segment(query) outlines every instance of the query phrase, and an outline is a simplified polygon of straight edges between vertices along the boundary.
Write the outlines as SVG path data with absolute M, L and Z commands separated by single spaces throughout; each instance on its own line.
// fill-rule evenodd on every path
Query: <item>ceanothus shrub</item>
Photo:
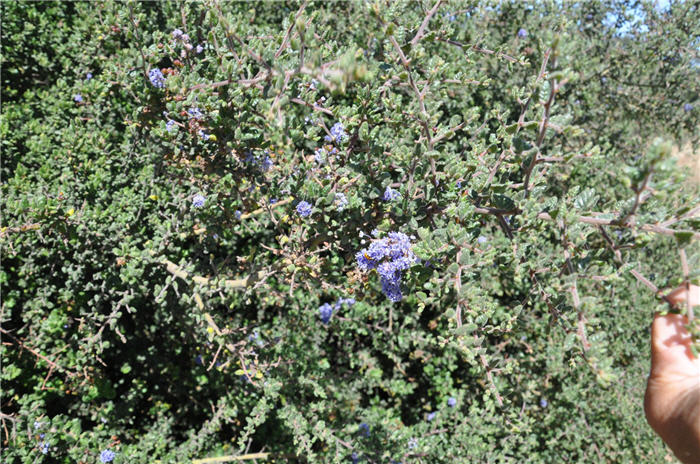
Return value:
M 320 462 L 662 462 L 667 452 L 639 416 L 648 363 L 648 325 L 655 310 L 668 308 L 656 292 L 698 277 L 698 192 L 671 158 L 671 142 L 698 144 L 698 130 L 697 4 L 677 1 L 663 11 L 646 2 L 370 2 L 240 3 L 209 0 L 201 2 L 3 2 L 2 87 L 2 366 L 0 437 L 5 462 L 201 462 L 206 458 Z

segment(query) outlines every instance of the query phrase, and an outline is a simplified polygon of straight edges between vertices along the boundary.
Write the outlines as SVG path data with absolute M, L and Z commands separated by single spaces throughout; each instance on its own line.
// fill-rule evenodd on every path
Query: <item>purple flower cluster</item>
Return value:
M 419 260 L 412 251 L 409 237 L 401 232 L 390 232 L 386 238 L 374 240 L 369 247 L 362 250 L 356 254 L 356 261 L 361 271 L 377 270 L 380 277 L 383 292 L 392 302 L 399 302 L 402 298 L 400 284 L 403 273 Z
M 263 159 L 260 164 L 261 169 L 265 172 L 271 169 L 274 164 L 274 163 L 270 156 L 266 154 L 266 155 Z
M 187 53 L 193 49 L 193 45 L 191 44 L 189 35 L 184 33 L 181 29 L 176 29 L 172 31 L 172 36 L 174 40 L 182 42 L 184 48 L 181 52 L 181 57 L 186 57 Z M 198 54 L 203 51 L 203 46 L 198 44 L 194 51 Z
M 78 94 L 77 94 L 73 96 L 74 101 L 78 103 L 79 103 L 83 102 L 83 98 L 82 95 Z
M 390 186 L 387 186 L 384 192 L 383 199 L 383 200 L 388 202 L 400 198 L 401 196 L 400 192 L 391 188 Z
M 322 147 L 314 151 L 314 160 L 320 165 L 324 165 L 326 162 L 326 156 L 333 155 L 337 153 L 337 149 L 331 146 L 330 148 Z
M 452 397 L 450 397 L 447 401 L 448 406 L 452 408 L 456 406 L 457 402 L 456 398 Z
M 170 119 L 166 124 L 166 130 L 170 133 L 174 131 L 172 130 L 177 130 L 177 126 L 175 121 Z
M 349 203 L 345 194 L 339 192 L 335 194 L 335 203 L 338 211 L 342 211 L 347 207 Z
M 307 217 L 312 214 L 312 210 L 313 208 L 311 204 L 305 201 L 302 201 L 297 204 L 296 209 L 297 213 L 301 216 L 303 217 Z
M 149 78 L 152 85 L 157 88 L 164 88 L 165 84 L 165 78 L 159 68 L 154 68 L 149 71 Z
M 197 107 L 193 107 L 189 109 L 188 108 L 187 112 L 191 118 L 198 120 L 201 120 L 204 116 L 200 109 Z
M 319 307 L 319 312 L 321 320 L 324 324 L 327 324 L 332 316 L 333 312 L 333 308 L 329 303 L 325 303 Z
M 114 458 L 116 454 L 116 453 L 110 450 L 103 450 L 100 454 L 100 460 L 102 463 L 106 463 L 111 462 Z
M 359 426 L 361 433 L 364 437 L 369 437 L 370 435 L 370 427 L 369 425 L 365 423 L 361 423 Z
M 206 198 L 202 195 L 198 194 L 193 197 L 192 202 L 192 207 L 197 208 L 202 208 L 206 202 Z
M 265 149 L 265 156 L 261 159 L 257 157 L 250 151 L 246 151 L 243 161 L 261 169 L 264 173 L 265 172 L 272 168 L 275 163 L 269 155 L 269 151 Z
M 39 445 L 39 450 L 40 448 L 41 453 L 45 455 L 48 454 L 50 446 L 49 443 L 41 441 Z
M 325 135 L 325 140 L 328 142 L 334 142 L 340 145 L 347 136 L 345 132 L 343 124 L 338 122 L 333 125 L 330 131 L 330 135 Z
M 319 307 L 319 313 L 322 323 L 327 324 L 330 320 L 333 313 L 339 310 L 345 303 L 348 307 L 354 305 L 356 301 L 354 298 L 340 298 L 332 306 L 328 303 L 325 303 Z
M 693 110 L 693 105 L 689 103 L 685 103 L 683 107 L 685 112 L 689 112 Z
M 527 31 L 523 28 L 520 28 L 517 33 L 517 36 L 520 38 L 526 38 L 528 35 Z

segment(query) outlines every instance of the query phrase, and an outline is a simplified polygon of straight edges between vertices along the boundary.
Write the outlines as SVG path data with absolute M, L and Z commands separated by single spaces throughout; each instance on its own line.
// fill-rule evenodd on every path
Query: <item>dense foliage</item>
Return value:
M 280 462 L 662 462 L 667 452 L 641 418 L 651 315 L 664 305 L 651 287 L 665 288 L 698 276 L 698 194 L 669 156 L 671 143 L 698 142 L 700 13 L 697 2 L 677 2 L 662 11 L 635 1 L 563 3 L 375 2 L 244 3 L 222 2 L 2 2 L 2 411 L 0 431 L 3 462 L 187 462 L 192 459 L 268 452 Z

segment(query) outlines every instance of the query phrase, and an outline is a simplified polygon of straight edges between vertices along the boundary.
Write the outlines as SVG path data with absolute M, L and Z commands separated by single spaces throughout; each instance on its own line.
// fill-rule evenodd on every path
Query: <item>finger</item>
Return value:
M 695 358 L 690 348 L 691 344 L 691 338 L 686 328 L 687 320 L 685 316 L 677 314 L 669 314 L 661 316 L 657 314 L 652 324 L 651 351 L 651 370 L 652 376 L 657 375 L 687 377 L 689 372 L 694 372 L 697 368 L 694 362 Z
M 673 304 L 684 303 L 687 299 L 691 306 L 695 306 L 700 305 L 700 286 L 694 285 L 689 285 L 689 289 L 686 288 L 686 286 L 681 286 L 675 289 L 667 295 L 667 299 Z

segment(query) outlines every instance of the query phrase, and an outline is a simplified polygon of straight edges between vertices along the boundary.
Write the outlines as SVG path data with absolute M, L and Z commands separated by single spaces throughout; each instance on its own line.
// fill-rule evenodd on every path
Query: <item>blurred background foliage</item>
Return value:
M 660 462 L 671 457 L 642 419 L 642 397 L 648 366 L 648 326 L 654 311 L 665 308 L 650 286 L 664 289 L 698 277 L 698 188 L 670 155 L 672 143 L 698 149 L 700 13 L 697 2 L 672 2 L 662 8 L 638 1 L 528 2 L 147 2 L 2 2 L 2 231 L 2 383 L 0 435 L 4 462 L 107 462 L 115 451 L 114 462 L 187 462 L 197 458 L 267 452 L 279 462 Z M 376 275 L 359 271 L 355 254 L 395 230 L 409 235 L 419 261 L 403 274 L 401 302 L 387 300 Z M 341 299 L 355 300 L 336 305 L 327 325 L 318 310 Z M 299 214 L 302 200 L 313 206 L 309 216 Z M 400 195 L 385 201 L 387 186 Z

